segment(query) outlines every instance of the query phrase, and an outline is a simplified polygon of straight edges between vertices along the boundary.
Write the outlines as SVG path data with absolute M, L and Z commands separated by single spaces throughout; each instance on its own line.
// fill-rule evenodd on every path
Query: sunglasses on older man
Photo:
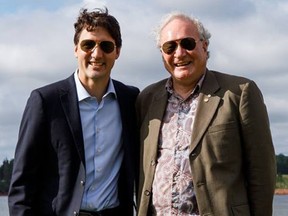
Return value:
M 181 39 L 170 41 L 165 42 L 161 47 L 161 50 L 165 53 L 169 55 L 171 55 L 177 48 L 179 44 L 181 48 L 191 51 L 192 50 L 196 47 L 196 40 L 193 38 L 189 37 Z M 202 41 L 201 39 L 200 41 Z
M 114 51 L 114 48 L 117 46 L 111 41 L 103 41 L 99 42 L 99 43 L 93 40 L 88 39 L 86 40 L 81 41 L 80 46 L 81 49 L 85 52 L 90 52 L 94 51 L 94 49 L 98 46 L 100 47 L 102 51 L 108 54 Z

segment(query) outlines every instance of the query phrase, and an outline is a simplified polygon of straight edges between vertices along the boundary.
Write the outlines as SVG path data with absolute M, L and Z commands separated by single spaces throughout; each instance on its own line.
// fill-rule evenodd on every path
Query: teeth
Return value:
M 105 63 L 97 62 L 90 62 L 91 65 L 96 66 L 101 66 Z
M 185 66 L 189 64 L 191 62 L 180 62 L 182 63 L 177 63 L 176 66 L 180 67 L 181 66 Z

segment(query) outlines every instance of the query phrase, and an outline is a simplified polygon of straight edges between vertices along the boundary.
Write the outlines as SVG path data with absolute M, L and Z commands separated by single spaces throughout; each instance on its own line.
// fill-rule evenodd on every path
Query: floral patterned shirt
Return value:
M 204 77 L 204 75 L 200 80 L 197 85 L 188 98 L 184 100 L 173 90 L 171 78 L 167 81 L 166 88 L 170 96 L 169 96 L 165 114 L 163 119 L 158 142 L 158 154 L 156 170 L 153 183 L 152 210 L 154 215 L 167 216 L 178 215 L 184 216 L 199 215 L 192 179 L 192 175 L 190 167 L 189 156 L 189 148 L 192 138 L 192 129 L 198 103 L 199 90 Z

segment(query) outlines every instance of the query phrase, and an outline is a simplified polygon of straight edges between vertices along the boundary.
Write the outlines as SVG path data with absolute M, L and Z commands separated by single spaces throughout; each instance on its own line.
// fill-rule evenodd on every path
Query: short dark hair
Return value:
M 111 36 L 115 41 L 116 46 L 120 48 L 122 45 L 120 26 L 116 18 L 108 13 L 108 9 L 105 7 L 104 9 L 96 8 L 95 11 L 88 12 L 88 9 L 81 9 L 78 17 L 76 22 L 74 24 L 75 31 L 74 38 L 74 44 L 77 45 L 79 41 L 80 35 L 83 29 L 86 29 L 87 31 L 91 31 L 95 30 L 96 27 L 102 27 L 106 29 Z

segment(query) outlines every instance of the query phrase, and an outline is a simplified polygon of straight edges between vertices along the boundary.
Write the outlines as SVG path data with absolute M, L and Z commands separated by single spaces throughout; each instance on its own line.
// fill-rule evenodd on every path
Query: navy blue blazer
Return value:
M 61 216 L 78 215 L 81 203 L 85 182 L 85 163 L 83 137 L 81 125 L 75 81 L 73 75 L 66 79 L 32 91 L 27 103 L 21 122 L 18 141 L 15 153 L 14 166 L 8 198 L 10 215 L 16 216 L 25 215 L 34 215 Z M 135 101 L 139 92 L 138 88 L 125 85 L 119 81 L 113 80 L 122 118 L 124 158 L 121 168 L 119 180 L 119 196 L 121 212 L 118 214 L 128 216 L 133 214 L 133 202 L 135 179 L 138 175 L 138 135 L 135 116 Z

